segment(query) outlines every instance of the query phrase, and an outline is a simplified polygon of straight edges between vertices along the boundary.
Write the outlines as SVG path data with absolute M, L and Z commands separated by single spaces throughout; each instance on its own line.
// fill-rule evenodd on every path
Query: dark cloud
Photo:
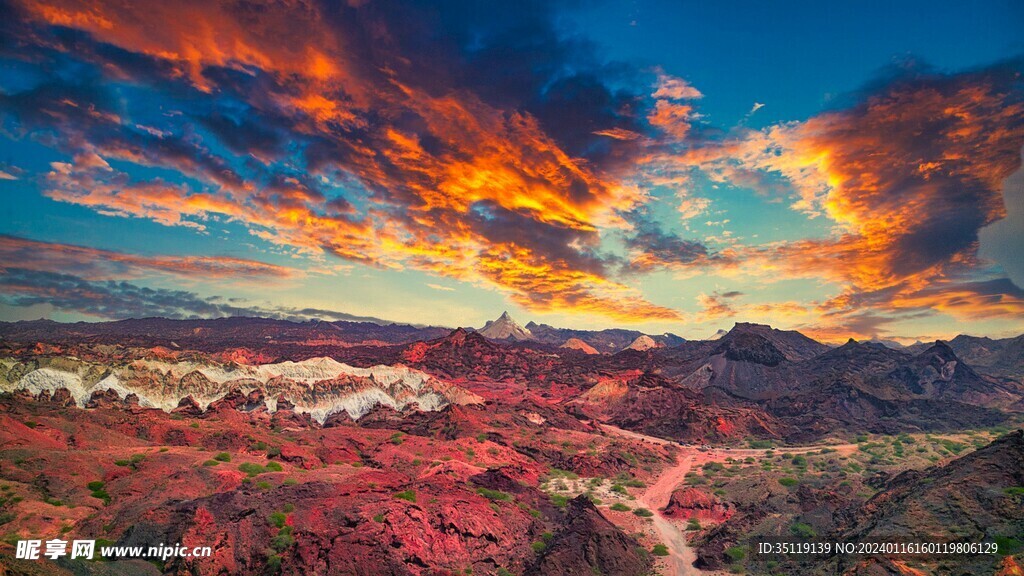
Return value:
M 707 264 L 720 256 L 712 255 L 703 243 L 693 240 L 687 240 L 674 233 L 665 231 L 661 225 L 646 216 L 634 216 L 634 231 L 625 237 L 625 244 L 630 253 L 630 260 L 627 266 L 629 272 L 647 272 L 653 270 L 692 267 Z
M 17 268 L 0 269 L 0 301 L 10 306 L 25 307 L 37 305 L 47 305 L 63 312 L 75 313 L 115 320 L 132 318 L 161 317 L 173 319 L 188 319 L 234 317 L 260 317 L 284 320 L 301 321 L 316 318 L 326 320 L 363 321 L 384 324 L 390 323 L 375 317 L 358 316 L 325 309 L 253 306 L 238 306 L 238 299 L 225 299 L 218 296 L 204 297 L 190 291 L 143 287 L 125 281 L 89 281 L 75 275 L 46 271 Z

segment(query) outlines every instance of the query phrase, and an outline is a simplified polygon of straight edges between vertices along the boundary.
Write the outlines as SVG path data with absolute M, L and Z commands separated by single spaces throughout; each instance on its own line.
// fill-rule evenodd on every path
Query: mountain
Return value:
M 577 350 L 589 355 L 600 354 L 595 348 L 583 341 L 577 338 L 569 338 L 561 347 L 561 348 Z
M 654 371 L 724 406 L 754 402 L 768 414 L 786 424 L 785 431 L 803 439 L 812 439 L 840 431 L 867 431 L 883 433 L 920 430 L 949 430 L 958 428 L 992 426 L 1005 420 L 1008 412 L 1020 411 L 1024 402 L 1024 387 L 1015 381 L 980 374 L 941 341 L 912 354 L 909 350 L 893 350 L 881 344 L 852 341 L 832 349 L 797 332 L 776 330 L 764 325 L 739 323 L 719 340 L 690 342 L 675 348 L 648 352 L 648 357 L 630 356 L 630 363 L 620 362 L 620 368 Z
M 1006 410 L 1018 410 L 1024 391 L 1019 384 L 981 376 L 956 357 L 949 347 L 939 342 L 917 355 L 890 349 L 880 344 L 851 342 L 806 361 L 782 365 L 766 374 L 776 389 L 759 396 L 759 403 L 770 412 L 811 437 L 838 430 L 864 430 L 881 433 L 923 430 L 947 430 L 993 426 L 1007 419 Z
M 878 493 L 861 506 L 849 513 L 843 526 L 825 541 L 870 542 L 927 542 L 934 543 L 1012 541 L 1024 535 L 1024 512 L 1020 492 L 1024 484 L 1024 431 L 1017 430 L 978 450 L 942 466 L 922 471 L 910 470 L 895 477 Z M 995 554 L 972 554 L 955 557 L 955 571 L 941 555 L 928 555 L 914 558 L 916 565 L 926 573 L 994 574 L 1001 558 Z M 879 573 L 900 573 L 895 563 L 903 559 L 898 556 L 872 555 L 867 557 L 837 555 L 826 565 L 815 565 L 813 573 L 865 575 Z
M 723 329 L 719 329 L 712 335 L 705 339 L 710 341 L 714 340 L 718 340 L 728 334 L 728 331 Z
M 320 348 L 321 353 L 336 347 L 369 343 L 378 344 L 397 344 L 439 337 L 448 333 L 451 329 L 434 327 L 418 327 L 406 324 L 379 324 L 371 322 L 332 321 L 312 320 L 300 322 L 262 318 L 232 317 L 204 320 L 175 320 L 163 318 L 149 318 L 104 322 L 60 323 L 46 320 L 9 322 L 0 322 L 0 339 L 13 342 L 46 342 L 64 344 L 87 343 L 184 348 L 206 351 L 218 351 L 234 347 L 270 350 L 277 354 L 303 349 Z
M 641 335 L 636 338 L 631 344 L 624 349 L 628 350 L 643 351 L 658 348 L 665 346 L 646 335 Z
M 478 331 L 478 333 L 492 340 L 511 340 L 518 341 L 533 340 L 534 336 L 529 329 L 523 327 L 519 324 L 506 311 L 496 320 L 487 322 L 483 328 Z
M 1024 334 L 1013 338 L 997 339 L 960 335 L 949 341 L 949 345 L 958 355 L 976 369 L 988 374 L 1024 381 Z
M 830 347 L 814 340 L 797 331 L 775 329 L 767 325 L 751 323 L 736 323 L 732 329 L 719 340 L 728 341 L 735 338 L 740 338 L 756 336 L 762 338 L 768 342 L 784 356 L 787 360 L 796 361 L 809 359 L 828 351 Z
M 601 352 L 613 353 L 623 350 L 637 338 L 644 335 L 641 331 L 613 328 L 595 331 L 558 328 L 545 324 L 539 324 L 530 321 L 525 327 L 531 331 L 538 342 L 560 345 L 570 338 L 576 338 L 588 344 Z M 666 347 L 674 347 L 683 343 L 686 340 L 672 333 L 667 333 L 659 335 L 647 335 Z
M 671 382 L 661 376 L 650 373 L 627 373 L 603 375 L 593 387 L 571 402 L 579 407 L 582 413 L 599 421 L 625 429 L 659 437 L 689 442 L 718 441 L 748 437 L 781 437 L 787 434 L 786 426 L 753 403 L 735 403 L 731 406 L 722 406 L 707 402 L 700 393 Z

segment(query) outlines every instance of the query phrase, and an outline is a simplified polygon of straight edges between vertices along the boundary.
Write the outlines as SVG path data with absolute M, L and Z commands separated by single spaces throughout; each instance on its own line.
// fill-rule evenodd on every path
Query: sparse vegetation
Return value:
M 251 478 L 268 471 L 265 467 L 255 463 L 250 462 L 246 462 L 239 465 L 237 469 L 247 474 L 247 476 Z
M 482 487 L 476 489 L 476 493 L 492 501 L 508 501 L 512 500 L 512 496 L 509 494 L 498 490 L 494 490 Z

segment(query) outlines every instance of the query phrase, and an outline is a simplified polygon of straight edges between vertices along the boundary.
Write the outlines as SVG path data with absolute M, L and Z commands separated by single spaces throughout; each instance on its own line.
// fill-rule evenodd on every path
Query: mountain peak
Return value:
M 483 328 L 478 333 L 490 339 L 501 340 L 514 340 L 519 341 L 535 339 L 529 329 L 525 328 L 519 324 L 506 311 L 496 320 L 487 322 Z
M 625 349 L 629 350 L 646 351 L 655 348 L 663 347 L 663 346 L 648 335 L 640 335 Z

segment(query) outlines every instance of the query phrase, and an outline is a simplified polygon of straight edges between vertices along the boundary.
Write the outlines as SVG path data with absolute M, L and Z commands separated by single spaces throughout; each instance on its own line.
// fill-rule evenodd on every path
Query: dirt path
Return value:
M 693 460 L 685 451 L 680 451 L 676 465 L 662 472 L 655 483 L 651 484 L 639 498 L 643 505 L 654 512 L 653 524 L 662 541 L 669 548 L 670 556 L 666 558 L 670 575 L 683 576 L 700 574 L 700 571 L 692 566 L 697 556 L 687 542 L 685 533 L 674 524 L 662 516 L 660 510 L 666 506 L 675 487 L 682 482 L 685 476 L 692 466 Z
M 683 483 L 686 475 L 691 469 L 712 461 L 722 461 L 730 457 L 762 456 L 771 449 L 727 448 L 713 448 L 703 451 L 694 446 L 681 446 L 674 442 L 603 424 L 600 426 L 612 434 L 662 445 L 675 445 L 678 449 L 675 465 L 664 470 L 638 499 L 647 508 L 655 514 L 652 518 L 654 528 L 662 542 L 669 550 L 670 554 L 666 559 L 666 566 L 669 576 L 707 576 L 711 574 L 692 567 L 697 555 L 689 545 L 684 531 L 663 516 L 660 510 L 666 506 L 674 489 Z M 828 447 L 846 456 L 857 449 L 857 444 L 820 445 L 797 447 L 779 447 L 774 450 L 791 453 L 804 453 Z

